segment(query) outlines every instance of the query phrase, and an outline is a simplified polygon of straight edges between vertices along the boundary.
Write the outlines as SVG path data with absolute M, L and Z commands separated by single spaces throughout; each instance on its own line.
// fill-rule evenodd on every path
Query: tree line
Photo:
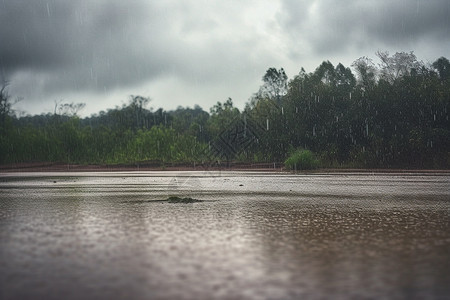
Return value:
M 85 118 L 78 118 L 77 113 L 84 104 L 55 103 L 55 111 L 51 114 L 16 117 L 12 109 L 13 102 L 4 84 L 0 92 L 0 120 L 1 124 L 0 160 L 1 164 L 43 161 L 74 163 L 108 164 L 153 162 L 161 165 L 215 163 L 236 161 L 256 163 L 289 162 L 303 149 L 314 155 L 314 165 L 322 167 L 389 168 L 450 168 L 450 61 L 443 57 L 428 65 L 418 60 L 413 53 L 398 52 L 392 55 L 387 52 L 377 52 L 379 64 L 366 57 L 356 59 L 350 67 L 325 61 L 309 74 L 303 69 L 290 80 L 283 69 L 269 68 L 263 76 L 261 87 L 250 99 L 242 112 L 234 106 L 231 98 L 217 103 L 207 112 L 197 105 L 192 108 L 180 107 L 172 111 L 148 109 L 150 98 L 131 95 L 128 104 Z

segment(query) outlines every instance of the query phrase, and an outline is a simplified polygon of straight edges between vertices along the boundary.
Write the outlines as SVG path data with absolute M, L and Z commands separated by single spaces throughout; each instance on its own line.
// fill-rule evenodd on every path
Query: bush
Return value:
M 318 168 L 319 164 L 319 161 L 315 158 L 313 153 L 311 151 L 303 149 L 297 149 L 287 158 L 285 162 L 285 166 L 287 169 L 294 170 L 309 170 Z

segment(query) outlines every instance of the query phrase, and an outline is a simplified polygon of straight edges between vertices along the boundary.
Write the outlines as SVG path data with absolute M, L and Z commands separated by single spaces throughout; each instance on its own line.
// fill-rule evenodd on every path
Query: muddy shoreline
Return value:
M 284 171 L 284 167 L 281 163 L 258 164 L 239 163 L 209 164 L 172 164 L 162 165 L 159 163 L 152 163 L 118 164 L 73 164 L 46 162 L 37 162 L 35 163 L 23 163 L 0 165 L 0 172 L 59 172 L 86 172 L 93 171 L 91 172 L 140 171 L 218 171 L 222 170 L 239 171 L 261 171 L 268 172 L 272 171 L 277 172 Z
M 163 166 L 158 163 L 122 164 L 109 165 L 105 164 L 71 164 L 47 162 L 38 162 L 34 163 L 23 163 L 0 165 L 0 173 L 21 172 L 114 172 L 137 171 L 249 171 L 272 172 L 288 172 L 281 163 L 259 163 L 257 164 L 233 162 L 228 164 L 216 164 L 212 165 L 206 164 L 171 164 Z M 437 174 L 450 175 L 450 170 L 410 169 L 327 169 L 303 171 L 306 173 L 375 173 L 426 174 Z

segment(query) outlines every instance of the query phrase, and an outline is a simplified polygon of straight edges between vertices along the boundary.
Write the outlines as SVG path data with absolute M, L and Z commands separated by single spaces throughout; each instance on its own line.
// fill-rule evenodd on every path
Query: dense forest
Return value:
M 325 61 L 309 74 L 302 68 L 294 78 L 289 80 L 283 69 L 269 68 L 262 78 L 262 86 L 250 99 L 242 112 L 234 106 L 230 98 L 213 106 L 208 113 L 198 106 L 166 111 L 149 109 L 150 98 L 131 96 L 128 104 L 81 119 L 77 115 L 84 105 L 80 103 L 55 103 L 55 111 L 51 114 L 17 117 L 13 110 L 14 101 L 8 93 L 8 84 L 3 84 L 0 95 L 0 164 L 28 162 L 53 162 L 87 164 L 130 164 L 150 162 L 163 166 L 174 164 L 204 164 L 237 162 L 260 163 L 283 163 L 292 168 L 332 167 L 377 168 L 431 168 L 442 169 L 450 167 L 450 61 L 443 57 L 428 65 L 418 60 L 413 53 L 398 52 L 391 56 L 388 52 L 377 52 L 379 64 L 366 57 L 358 58 L 350 67 Z

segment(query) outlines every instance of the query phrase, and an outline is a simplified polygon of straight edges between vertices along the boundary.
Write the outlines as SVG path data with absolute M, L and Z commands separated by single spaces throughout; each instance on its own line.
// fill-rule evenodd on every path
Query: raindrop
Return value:
M 266 122 L 266 130 L 269 131 L 269 120 L 267 117 Z

